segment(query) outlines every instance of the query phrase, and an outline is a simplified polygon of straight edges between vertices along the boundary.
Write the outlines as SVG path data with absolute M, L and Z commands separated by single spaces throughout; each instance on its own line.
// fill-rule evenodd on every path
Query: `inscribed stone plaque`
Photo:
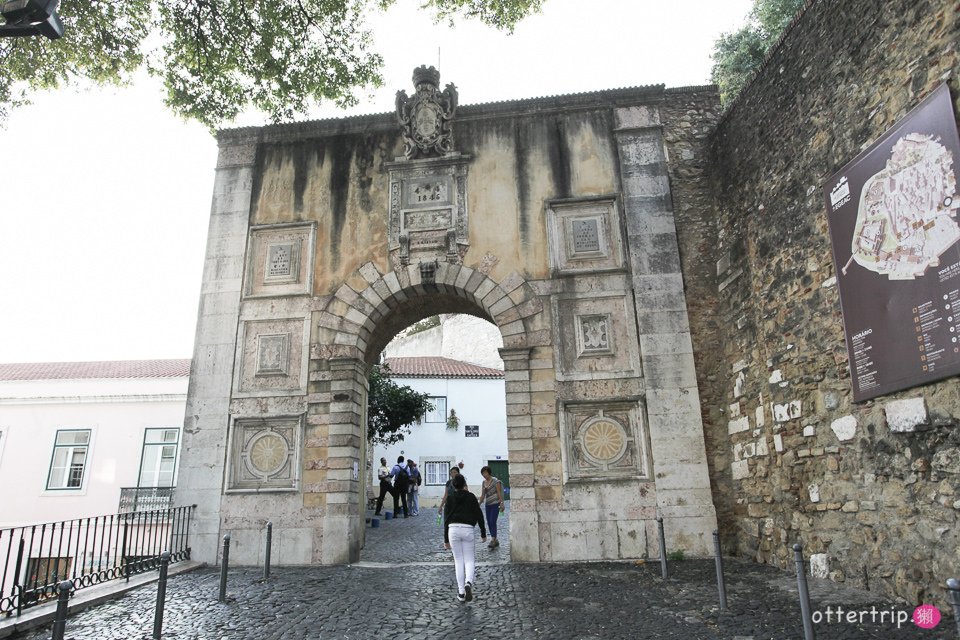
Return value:
M 429 179 L 413 180 L 406 183 L 407 194 L 405 203 L 407 207 L 432 206 L 446 205 L 450 204 L 449 178 L 441 176 L 434 176 Z
M 299 453 L 302 427 L 300 417 L 263 418 L 240 418 L 235 420 L 231 433 L 231 459 L 228 491 L 272 491 L 297 489 L 299 478 Z
M 580 254 L 600 251 L 599 222 L 598 218 L 587 218 L 585 219 L 575 219 L 571 221 L 573 236 L 574 254 Z
M 624 256 L 620 231 L 619 209 L 616 196 L 551 201 L 547 209 L 548 233 L 548 243 L 551 265 L 558 275 L 618 270 L 624 268 Z
M 273 243 L 268 245 L 267 251 L 266 270 L 264 278 L 264 283 L 287 282 L 295 281 L 299 271 L 298 264 L 300 242 L 287 242 L 283 243 Z
M 283 224 L 251 228 L 250 234 L 246 274 L 245 293 L 247 297 L 292 295 L 309 293 L 313 274 L 312 267 L 315 237 L 315 224 Z

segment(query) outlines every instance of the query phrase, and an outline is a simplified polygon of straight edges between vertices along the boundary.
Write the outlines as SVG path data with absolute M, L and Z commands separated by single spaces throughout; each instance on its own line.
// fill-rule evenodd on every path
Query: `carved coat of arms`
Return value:
M 440 74 L 434 66 L 428 67 L 424 65 L 415 69 L 413 75 L 413 82 L 417 92 L 410 98 L 404 90 L 396 92 L 396 115 L 401 126 L 405 147 L 404 154 L 408 160 L 419 156 L 444 155 L 453 151 L 452 120 L 457 108 L 458 96 L 456 88 L 452 83 L 448 84 L 442 92 L 438 90 Z

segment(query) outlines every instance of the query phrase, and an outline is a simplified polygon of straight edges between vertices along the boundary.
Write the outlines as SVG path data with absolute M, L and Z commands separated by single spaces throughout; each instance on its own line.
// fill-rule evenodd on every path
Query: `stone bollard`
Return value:
M 668 577 L 667 560 L 667 553 L 665 543 L 665 538 L 663 522 L 663 517 L 657 517 L 659 535 L 660 551 L 660 558 L 662 577 L 665 581 Z
M 953 578 L 947 579 L 948 599 L 952 607 L 954 617 L 957 630 L 957 637 L 960 638 L 960 580 Z
M 263 573 L 263 579 L 265 580 L 269 579 L 271 559 L 272 535 L 272 522 L 267 522 L 266 529 L 266 542 L 265 557 Z
M 227 580 L 229 557 L 230 542 L 231 538 L 230 533 L 223 536 L 223 547 L 221 565 L 221 573 L 220 580 L 218 601 L 222 603 L 226 602 Z
M 52 640 L 64 640 L 65 628 L 69 605 L 69 600 L 73 586 L 72 580 L 64 580 L 57 585 L 58 598 L 52 635 Z
M 153 640 L 160 640 L 161 638 L 164 607 L 167 581 L 168 567 L 172 554 L 168 551 L 163 551 L 160 556 L 160 563 L 158 585 L 153 634 Z
M 815 640 L 815 634 L 814 630 L 807 582 L 805 573 L 802 547 L 799 543 L 793 545 L 797 574 L 797 578 L 804 632 L 804 640 Z
M 715 560 L 720 606 L 721 611 L 727 609 L 727 603 L 724 579 L 722 557 L 718 530 L 713 530 L 713 536 L 715 551 Z

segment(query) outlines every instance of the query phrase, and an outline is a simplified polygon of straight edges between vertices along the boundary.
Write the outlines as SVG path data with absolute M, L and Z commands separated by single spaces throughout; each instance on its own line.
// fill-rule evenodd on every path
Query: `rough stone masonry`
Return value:
M 823 196 L 824 180 L 887 130 L 939 84 L 948 80 L 956 106 L 958 93 L 960 4 L 933 0 L 852 0 L 811 2 L 756 77 L 711 134 L 707 176 L 716 215 L 707 222 L 698 217 L 699 206 L 677 202 L 687 300 L 702 303 L 690 309 L 715 502 L 727 545 L 745 556 L 786 567 L 791 563 L 787 542 L 801 541 L 812 558 L 813 573 L 917 602 L 935 602 L 945 608 L 944 580 L 960 572 L 960 384 L 955 377 L 854 405 Z

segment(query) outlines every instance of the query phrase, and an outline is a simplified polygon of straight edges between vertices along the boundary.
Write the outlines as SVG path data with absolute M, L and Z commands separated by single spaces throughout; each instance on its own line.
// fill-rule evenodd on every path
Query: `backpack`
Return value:
M 400 487 L 405 487 L 409 485 L 410 477 L 407 471 L 406 467 L 401 466 L 396 476 L 395 484 Z

